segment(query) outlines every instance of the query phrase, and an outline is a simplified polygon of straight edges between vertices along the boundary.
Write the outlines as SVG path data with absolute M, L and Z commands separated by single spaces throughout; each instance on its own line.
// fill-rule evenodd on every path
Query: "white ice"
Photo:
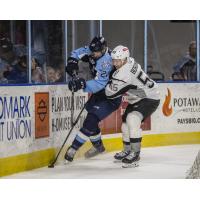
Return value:
M 56 165 L 55 168 L 48 168 L 46 167 L 26 172 L 20 173 L 5 177 L 3 178 L 8 178 L 17 179 L 22 178 L 27 179 L 44 178 L 42 179 L 51 178 L 60 178 L 67 179 L 71 178 L 78 179 L 83 179 L 87 178 L 91 179 L 98 178 L 108 178 L 112 179 L 114 178 L 149 179 L 161 179 L 165 178 L 170 179 L 179 179 L 185 178 L 185 174 L 192 164 L 197 154 L 200 149 L 200 144 L 196 145 L 183 145 L 162 147 L 144 148 L 142 149 L 141 158 L 140 162 L 139 167 L 133 168 L 122 168 L 121 163 L 113 163 L 113 156 L 115 152 L 103 154 L 91 159 L 80 159 L 74 160 L 74 162 L 67 165 Z

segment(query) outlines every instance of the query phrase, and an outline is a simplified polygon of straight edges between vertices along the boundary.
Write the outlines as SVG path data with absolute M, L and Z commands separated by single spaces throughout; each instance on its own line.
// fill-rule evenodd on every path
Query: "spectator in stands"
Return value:
M 32 71 L 32 83 L 36 83 L 34 84 L 41 83 L 45 83 L 45 78 L 42 70 L 40 69 L 42 68 L 36 68 L 36 69 Z
M 4 76 L 4 73 L 9 70 L 11 69 L 11 64 L 14 63 L 15 59 L 15 56 L 13 50 L 13 46 L 10 40 L 8 39 L 10 38 L 2 37 L 0 39 L 0 83 L 4 84 L 9 82 L 8 81 Z
M 56 65 L 58 67 L 55 68 L 56 72 L 56 83 L 63 83 L 64 81 L 65 74 L 64 76 L 65 72 L 64 62 L 65 61 L 61 60 L 59 61 L 58 61 Z
M 27 65 L 28 67 L 27 58 L 27 47 L 23 45 L 13 45 L 9 38 L 3 37 L 1 38 L 0 39 L 0 84 L 11 83 L 27 83 L 28 81 L 28 70 Z M 43 54 L 40 52 L 36 52 L 33 48 L 32 51 L 32 82 L 35 83 L 42 83 L 46 82 L 45 79 L 45 74 L 42 69 L 42 64 L 44 64 L 44 52 Z
M 0 84 L 4 84 L 9 82 L 8 81 L 4 76 L 5 70 L 6 72 L 9 67 L 9 64 L 0 58 Z
M 13 50 L 13 45 L 9 38 L 0 38 L 0 58 L 5 61 L 9 64 L 11 65 L 16 64 L 16 56 L 14 51 Z
M 5 73 L 4 71 L 4 75 L 7 79 L 9 83 L 26 83 L 28 82 L 27 69 L 27 56 L 23 55 L 25 56 L 19 57 L 18 63 L 17 61 L 17 64 L 12 66 L 12 69 L 8 70 Z
M 56 75 L 56 71 L 53 67 L 49 66 L 47 66 L 47 79 L 48 83 L 55 83 L 57 79 Z
M 32 83 L 37 83 L 35 84 L 40 83 L 45 83 L 45 76 L 43 71 L 41 67 L 40 66 L 39 62 L 36 60 L 38 59 L 32 58 Z
M 55 70 L 56 77 L 56 81 L 54 82 L 59 83 L 63 82 L 63 78 L 61 68 L 60 70 L 59 68 Z
M 52 67 L 53 66 L 48 66 L 47 69 L 47 79 L 49 83 L 60 83 L 64 82 L 64 67 L 62 67 L 62 66 L 58 64 L 58 66 L 56 65 Z
M 189 44 L 189 51 L 184 57 L 179 60 L 177 64 L 173 67 L 174 71 L 174 74 L 176 74 L 180 80 L 195 81 L 197 80 L 197 75 L 196 58 L 196 43 L 197 42 L 193 41 Z

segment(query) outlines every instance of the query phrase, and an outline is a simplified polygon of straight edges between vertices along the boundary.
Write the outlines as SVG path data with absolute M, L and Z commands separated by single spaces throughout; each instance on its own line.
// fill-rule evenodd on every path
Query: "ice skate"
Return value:
M 136 152 L 131 152 L 129 155 L 122 159 L 122 167 L 124 168 L 128 168 L 135 167 L 139 166 L 140 154 L 140 152 L 134 153 Z
M 124 151 L 119 152 L 114 155 L 115 160 L 113 161 L 116 163 L 121 162 L 123 158 L 124 158 L 130 154 L 130 151 L 126 151 L 122 150 Z
M 105 147 L 102 145 L 98 146 L 100 147 L 96 147 L 92 146 L 85 154 L 85 158 L 90 158 L 95 157 L 95 156 L 104 152 L 105 152 Z
M 76 151 L 74 148 L 71 147 L 70 146 L 65 154 L 64 159 L 65 157 L 65 164 L 69 164 L 68 163 L 73 161 Z

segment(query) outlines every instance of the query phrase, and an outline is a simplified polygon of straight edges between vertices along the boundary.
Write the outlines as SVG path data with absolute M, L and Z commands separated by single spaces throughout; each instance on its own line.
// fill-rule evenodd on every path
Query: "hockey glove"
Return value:
M 66 71 L 72 78 L 73 76 L 78 74 L 79 67 L 78 66 L 78 60 L 76 58 L 70 57 L 69 57 L 67 61 Z
M 86 81 L 82 78 L 77 78 L 75 79 L 74 79 L 70 81 L 69 80 L 68 86 L 70 91 L 72 91 L 76 92 L 81 89 L 85 89 L 86 85 Z
M 87 55 L 85 55 L 80 59 L 84 62 L 89 62 L 89 55 L 85 54 Z

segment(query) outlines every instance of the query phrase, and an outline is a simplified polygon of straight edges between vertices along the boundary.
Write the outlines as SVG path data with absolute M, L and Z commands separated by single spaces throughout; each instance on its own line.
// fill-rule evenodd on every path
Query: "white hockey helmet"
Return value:
M 130 56 L 129 49 L 127 47 L 120 45 L 114 48 L 114 49 L 111 53 L 112 60 L 113 59 L 119 59 L 123 60 L 129 57 Z

